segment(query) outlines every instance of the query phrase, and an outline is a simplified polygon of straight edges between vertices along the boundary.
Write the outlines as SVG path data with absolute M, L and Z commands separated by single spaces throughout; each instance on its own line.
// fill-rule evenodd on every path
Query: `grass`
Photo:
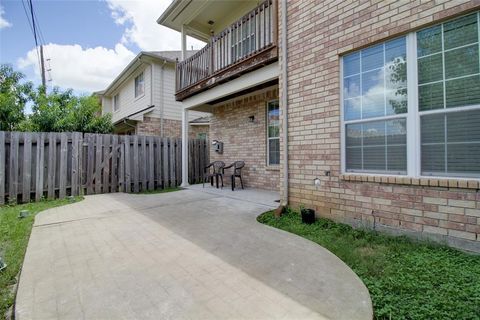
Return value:
M 148 190 L 142 191 L 135 194 L 150 194 L 167 193 L 177 191 L 179 191 L 183 189 L 179 187 L 170 187 L 168 188 L 162 189 Z
M 43 210 L 71 203 L 69 199 L 45 201 L 12 206 L 0 206 L 0 253 L 7 265 L 7 268 L 0 272 L 0 318 L 3 318 L 9 307 L 13 304 L 14 296 L 12 289 L 16 282 L 16 278 L 22 265 L 33 223 L 35 214 Z M 31 213 L 25 219 L 19 219 L 18 217 L 20 210 L 27 210 Z M 78 197 L 74 201 L 78 201 L 82 198 Z
M 375 319 L 480 319 L 480 256 L 468 254 L 448 247 L 425 242 L 414 241 L 404 237 L 394 237 L 367 230 L 356 230 L 347 225 L 336 223 L 330 220 L 321 218 L 311 225 L 302 224 L 299 214 L 290 209 L 280 218 L 275 218 L 272 212 L 267 212 L 256 218 L 260 222 L 296 234 L 319 244 L 334 253 L 348 265 L 362 280 L 369 290 L 373 303 Z

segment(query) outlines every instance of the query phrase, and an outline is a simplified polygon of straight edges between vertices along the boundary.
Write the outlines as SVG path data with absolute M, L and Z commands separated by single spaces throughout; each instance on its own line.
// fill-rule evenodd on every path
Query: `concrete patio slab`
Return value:
M 291 234 L 258 223 L 255 219 L 258 214 L 275 206 L 190 189 L 171 193 L 151 195 L 113 194 L 89 196 L 81 202 L 43 212 L 37 215 L 29 243 L 19 284 L 15 311 L 17 319 L 310 319 L 372 319 L 372 307 L 367 289 L 356 275 L 334 255 L 316 244 Z

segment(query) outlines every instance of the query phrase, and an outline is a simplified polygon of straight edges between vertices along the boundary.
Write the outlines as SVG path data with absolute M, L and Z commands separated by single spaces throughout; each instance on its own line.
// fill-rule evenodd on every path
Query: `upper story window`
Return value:
M 279 165 L 280 161 L 279 123 L 279 104 L 277 100 L 267 103 L 267 161 L 268 165 Z
M 403 174 L 411 176 L 427 176 L 480 177 L 480 99 L 479 12 L 428 28 L 347 55 L 342 58 L 343 146 L 343 169 L 348 172 Z
M 113 98 L 113 110 L 114 112 L 118 111 L 120 107 L 119 102 L 119 94 L 116 94 Z
M 135 79 L 135 98 L 139 97 L 143 95 L 144 95 L 144 74 L 142 71 Z

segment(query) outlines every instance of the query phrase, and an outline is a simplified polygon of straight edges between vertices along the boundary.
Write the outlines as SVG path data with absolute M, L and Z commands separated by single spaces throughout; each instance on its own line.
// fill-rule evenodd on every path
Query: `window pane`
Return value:
M 269 126 L 268 129 L 268 137 L 279 137 L 279 127 L 277 126 Z
M 402 37 L 385 43 L 385 63 L 387 64 L 390 62 L 399 61 L 397 60 L 406 61 L 406 38 Z
M 387 106 L 386 115 L 400 114 L 407 113 L 408 108 L 407 95 L 407 89 L 405 88 L 394 90 L 387 90 L 386 94 Z
M 349 170 L 361 170 L 362 168 L 362 149 L 360 148 L 347 148 L 346 151 L 346 169 Z
M 446 79 L 480 73 L 479 72 L 479 55 L 478 46 L 476 43 L 475 45 L 461 48 L 445 52 L 445 74 Z
M 280 154 L 279 139 L 269 139 L 269 164 L 272 165 L 278 165 L 280 162 Z
M 406 69 L 406 39 L 403 37 L 377 45 L 362 50 L 348 55 L 343 58 L 344 80 L 343 78 L 344 120 L 354 120 L 365 119 L 393 114 L 406 113 L 407 109 L 406 88 L 407 84 Z M 359 97 L 362 98 L 359 100 L 352 100 Z
M 444 114 L 437 114 L 433 115 L 421 116 L 421 144 L 430 143 L 445 143 L 445 118 Z
M 406 145 L 402 146 L 388 146 L 387 149 L 387 170 L 390 171 L 394 171 L 405 172 L 407 169 L 407 162 L 406 155 L 407 157 L 406 149 Z
M 447 114 L 447 127 L 448 137 L 447 142 L 480 142 L 480 110 L 474 110 L 476 111 L 460 112 L 455 112 Z M 479 160 L 480 163 L 480 157 Z
M 388 145 L 399 144 L 406 144 L 406 120 L 404 119 L 399 119 L 397 120 L 393 120 L 387 121 L 386 126 L 387 126 L 386 131 L 387 129 L 387 143 Z
M 384 63 L 384 49 L 383 44 L 381 44 L 362 50 L 361 56 L 362 72 L 383 67 Z
M 363 149 L 364 163 L 364 169 L 374 171 L 386 171 L 386 149 L 384 145 L 379 147 L 366 147 Z
M 446 81 L 446 102 L 447 108 L 465 106 L 472 105 L 480 103 L 480 75 L 475 75 L 475 76 Z
M 360 96 L 360 76 L 356 75 L 358 76 L 354 76 L 350 77 L 344 79 L 344 98 L 349 98 L 356 97 Z
M 360 124 L 354 124 L 350 125 L 346 125 L 346 145 L 347 147 L 356 146 L 361 146 L 362 144 L 362 125 Z
M 463 175 L 463 174 L 470 175 L 480 174 L 480 163 L 479 159 L 480 155 L 480 143 L 474 143 L 470 144 L 458 144 L 448 145 L 448 150 L 447 163 L 448 173 Z
M 384 90 L 383 69 L 364 73 L 362 75 L 362 118 L 368 118 L 381 116 L 385 115 L 385 101 Z
M 437 83 L 419 86 L 418 90 L 419 98 L 419 110 L 424 111 L 444 108 L 443 93 L 443 83 Z
M 393 120 L 368 122 L 363 124 L 352 124 L 346 126 L 346 170 L 358 170 L 376 172 L 382 172 L 405 173 L 407 152 L 406 147 L 406 119 L 397 119 Z
M 421 137 L 422 145 L 421 149 L 422 165 L 422 173 L 455 176 L 462 176 L 476 174 L 480 174 L 480 110 L 457 112 L 424 116 L 421 119 Z M 447 126 L 445 131 L 445 121 Z
M 360 119 L 361 117 L 361 111 L 360 98 L 356 98 L 352 99 L 344 100 L 344 116 L 345 120 L 353 120 Z
M 443 71 L 442 54 L 437 54 L 429 56 L 419 59 L 418 60 L 418 83 L 420 84 L 438 81 L 443 79 Z
M 445 145 L 422 145 L 421 150 L 421 168 L 422 174 L 428 175 L 432 175 L 434 173 L 440 174 L 445 172 Z
M 385 98 L 383 94 L 373 94 L 367 95 L 362 97 L 362 118 L 366 119 L 369 118 L 383 116 L 385 113 Z
M 360 73 L 360 52 L 356 52 L 351 54 L 344 56 L 343 61 L 343 72 L 345 77 L 351 75 Z
M 468 16 L 462 17 L 446 23 L 444 25 L 444 49 L 448 50 L 449 49 L 473 43 L 478 42 L 478 38 L 477 31 L 478 33 L 477 20 L 477 14 L 475 13 Z
M 442 50 L 441 26 L 442 25 L 438 25 L 418 32 L 417 35 L 417 53 L 419 57 L 439 52 Z
M 386 141 L 385 140 L 385 122 L 383 121 L 378 121 L 376 122 L 372 122 L 363 124 L 363 145 L 385 145 Z

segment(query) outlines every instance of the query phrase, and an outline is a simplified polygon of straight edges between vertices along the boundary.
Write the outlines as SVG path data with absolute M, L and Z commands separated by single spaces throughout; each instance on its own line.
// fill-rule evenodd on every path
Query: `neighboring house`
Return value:
M 168 137 L 181 137 L 182 105 L 175 100 L 175 62 L 181 55 L 181 51 L 153 51 L 151 52 L 140 52 L 106 89 L 96 93 L 100 98 L 102 106 L 102 114 L 111 113 L 114 126 L 115 133 L 124 134 L 154 135 Z M 195 133 L 198 132 L 203 138 L 209 127 L 209 122 L 204 122 L 201 126 L 195 124 Z M 198 118 L 209 118 L 207 113 L 196 112 L 189 115 L 189 120 L 194 120 Z
M 211 158 L 225 161 L 246 160 L 246 186 L 280 191 L 281 203 L 296 206 L 301 204 L 315 209 L 318 215 L 351 224 L 445 241 L 451 245 L 480 252 L 480 6 L 478 1 L 445 0 L 422 2 L 415 0 L 395 1 L 267 1 L 260 4 L 256 1 L 173 1 L 157 22 L 182 33 L 182 50 L 186 52 L 185 37 L 189 35 L 208 42 L 205 48 L 180 62 L 177 68 L 176 99 L 181 102 L 185 114 L 195 111 L 211 111 L 210 139 L 224 142 L 223 154 L 216 154 L 212 147 Z M 188 169 L 188 163 L 184 160 L 183 169 Z M 184 134 L 189 132 L 185 121 Z

